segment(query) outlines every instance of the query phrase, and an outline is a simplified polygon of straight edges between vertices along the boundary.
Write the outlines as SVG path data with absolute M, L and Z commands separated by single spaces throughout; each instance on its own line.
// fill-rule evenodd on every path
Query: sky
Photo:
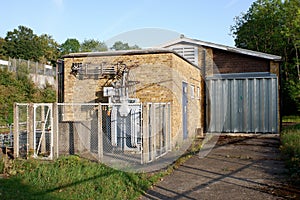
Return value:
M 247 11 L 255 0 L 149 0 L 43 0 L 6 0 L 1 2 L 0 21 L 0 37 L 4 38 L 9 30 L 11 31 L 21 25 L 31 28 L 36 35 L 46 34 L 51 35 L 60 45 L 69 38 L 75 38 L 81 42 L 87 39 L 94 39 L 105 42 L 110 46 L 115 40 L 123 40 L 131 45 L 134 43 L 142 47 L 148 47 L 158 45 L 178 37 L 183 34 L 187 37 L 230 46 L 234 46 L 234 40 L 230 33 L 230 26 L 234 25 L 234 18 Z

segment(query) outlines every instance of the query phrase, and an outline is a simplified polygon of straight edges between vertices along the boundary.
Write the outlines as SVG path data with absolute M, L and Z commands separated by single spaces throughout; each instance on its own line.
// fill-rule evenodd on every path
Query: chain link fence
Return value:
M 99 104 L 58 104 L 58 144 L 57 142 L 58 155 L 72 155 L 76 154 L 82 157 L 97 161 L 99 160 L 98 155 L 98 133 L 99 125 L 98 114 L 98 110 Z
M 32 153 L 37 158 L 46 158 L 50 159 L 64 155 L 78 155 L 85 158 L 103 163 L 116 168 L 138 168 L 163 156 L 171 149 L 171 109 L 169 103 L 156 103 L 140 104 L 142 103 L 118 104 L 76 103 L 57 103 L 52 104 L 15 104 L 15 124 L 14 135 L 18 138 L 15 149 L 18 157 L 26 157 Z
M 13 147 L 13 136 L 12 129 L 13 131 L 13 126 L 12 124 L 10 125 L 4 126 L 0 126 L 0 147 Z
M 0 160 L 2 155 L 3 154 L 12 155 L 12 152 L 11 152 L 13 145 L 13 137 L 12 130 L 13 126 L 11 125 L 7 125 L 9 126 L 1 126 L 0 129 Z
M 55 80 L 56 74 L 56 67 L 54 67 L 50 65 L 43 64 L 38 62 L 34 62 L 29 60 L 17 59 L 9 58 L 9 60 L 8 61 L 0 60 L 0 70 L 8 70 L 8 71 L 17 73 L 17 74 L 29 76 L 29 77 L 38 87 L 42 88 L 49 84 L 53 86 L 55 86 L 56 82 Z
M 28 73 L 33 74 L 43 75 L 50 76 L 56 76 L 56 68 L 49 65 L 46 65 L 41 63 L 28 60 L 18 59 L 13 58 L 9 58 L 9 59 L 5 65 L 0 65 L 1 70 L 2 69 L 6 69 L 9 71 L 13 72 L 17 72 L 20 70 L 26 70 Z
M 128 104 L 128 110 L 124 109 L 122 104 L 115 104 L 111 105 L 107 104 L 101 104 L 101 112 L 102 120 L 101 118 L 103 141 L 103 162 L 116 167 L 130 167 L 142 164 L 142 104 Z

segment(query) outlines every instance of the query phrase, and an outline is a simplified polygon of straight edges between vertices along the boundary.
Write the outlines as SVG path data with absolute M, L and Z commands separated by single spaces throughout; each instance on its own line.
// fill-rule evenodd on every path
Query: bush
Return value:
M 31 79 L 30 79 L 26 70 L 27 68 L 23 70 L 20 68 L 21 71 L 18 71 L 18 73 L 9 72 L 9 71 L 0 69 L 0 125 L 12 124 L 13 120 L 13 106 L 14 102 L 22 103 L 29 102 L 37 102 L 48 103 L 55 102 L 56 98 L 56 93 L 55 88 L 48 84 L 43 88 L 39 88 L 35 86 Z
M 4 172 L 4 168 L 5 164 L 4 166 L 4 161 L 2 157 L 0 160 L 0 174 L 3 174 Z
M 300 181 L 300 124 L 284 129 L 281 136 L 281 140 L 282 144 L 280 148 L 283 155 L 286 160 L 286 163 L 290 173 L 292 177 L 296 179 L 296 181 Z

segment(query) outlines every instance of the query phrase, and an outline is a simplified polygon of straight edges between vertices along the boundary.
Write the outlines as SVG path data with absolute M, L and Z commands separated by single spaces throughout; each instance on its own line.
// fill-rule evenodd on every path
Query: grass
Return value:
M 286 160 L 286 164 L 289 170 L 291 178 L 296 184 L 300 184 L 300 124 L 298 124 L 293 126 L 285 127 L 281 134 L 281 142 L 282 144 L 280 148 L 283 155 Z
M 172 164 L 166 168 L 156 172 L 150 173 L 132 173 L 115 170 L 105 165 L 94 162 L 75 156 L 68 156 L 62 157 L 54 161 L 44 161 L 31 159 L 25 160 L 18 159 L 14 160 L 0 159 L 0 174 L 4 173 L 10 177 L 4 178 L 0 178 L 0 199 L 22 199 L 26 200 L 33 199 L 50 199 L 54 200 L 65 199 L 137 199 L 154 184 L 160 180 L 164 176 L 169 174 L 193 155 L 199 152 L 201 148 L 201 141 L 195 140 L 185 154 Z
M 137 199 L 154 184 L 160 180 L 164 176 L 170 173 L 189 158 L 200 150 L 201 146 L 200 142 L 194 142 L 185 154 L 174 163 L 165 169 L 152 173 L 130 173 L 116 170 L 99 163 L 94 162 L 75 156 L 70 156 L 62 157 L 54 161 L 45 161 L 29 159 L 27 160 L 4 160 L 5 164 L 0 158 L 0 174 L 4 172 L 10 176 L 7 178 L 0 178 L 0 199 L 22 199 L 26 200 L 33 199 L 52 199 L 52 200 L 67 199 Z
M 131 173 L 115 170 L 104 165 L 86 160 L 75 156 L 69 156 L 67 157 L 63 157 L 52 162 L 47 161 L 27 160 L 11 160 L 10 167 L 4 170 L 11 176 L 8 178 L 0 178 L 0 199 L 50 199 L 54 200 L 59 199 L 136 199 L 154 183 L 159 180 L 163 173 L 150 174 L 136 173 Z
M 296 123 L 300 123 L 300 116 L 283 116 L 282 121 L 283 122 L 289 122 Z

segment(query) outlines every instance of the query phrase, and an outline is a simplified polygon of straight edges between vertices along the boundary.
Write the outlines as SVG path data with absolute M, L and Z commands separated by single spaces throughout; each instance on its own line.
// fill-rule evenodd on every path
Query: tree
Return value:
M 282 28 L 283 28 L 282 32 L 284 36 L 285 37 L 289 40 L 293 47 L 295 60 L 296 67 L 297 71 L 298 79 L 300 82 L 299 58 L 300 38 L 300 1 L 292 0 L 290 1 L 286 1 L 283 5 L 283 11 L 285 14 L 285 23 L 284 23 Z
M 111 48 L 113 50 L 128 50 L 135 49 L 139 49 L 141 48 L 137 45 L 131 46 L 130 47 L 128 43 L 124 43 L 120 41 L 116 41 L 118 42 L 115 42 Z
M 67 39 L 63 44 L 62 43 L 60 47 L 61 49 L 61 54 L 63 55 L 71 53 L 79 52 L 80 48 L 80 44 L 78 40 L 73 38 L 74 39 Z
M 253 3 L 247 12 L 235 18 L 235 24 L 231 28 L 231 33 L 235 39 L 235 43 L 237 47 L 274 54 L 281 55 L 283 59 L 282 70 L 283 70 L 282 77 L 282 84 L 281 88 L 283 93 L 282 97 L 284 105 L 283 108 L 283 114 L 299 114 L 300 110 L 300 93 L 299 89 L 300 80 L 299 63 L 300 31 L 300 0 L 287 0 L 283 1 L 279 0 L 258 0 Z
M 42 57 L 42 51 L 39 38 L 31 29 L 24 26 L 18 26 L 18 29 L 14 29 L 13 31 L 8 31 L 6 36 L 5 39 L 4 49 L 6 53 L 7 56 L 15 58 L 20 58 L 24 59 L 29 60 L 39 61 L 39 58 Z
M 108 49 L 105 43 L 103 42 L 97 41 L 99 40 L 90 39 L 89 40 L 85 40 L 81 43 L 80 50 L 82 52 L 96 52 L 107 51 Z
M 59 56 L 59 45 L 52 37 L 52 36 L 45 34 L 43 34 L 39 36 L 39 40 L 40 40 L 41 47 L 43 54 L 41 58 L 39 60 L 44 63 L 50 62 L 54 65 L 56 62 Z
M 0 37 L 0 59 L 6 59 L 6 52 L 4 48 L 5 42 L 6 42 L 5 39 L 4 39 Z

